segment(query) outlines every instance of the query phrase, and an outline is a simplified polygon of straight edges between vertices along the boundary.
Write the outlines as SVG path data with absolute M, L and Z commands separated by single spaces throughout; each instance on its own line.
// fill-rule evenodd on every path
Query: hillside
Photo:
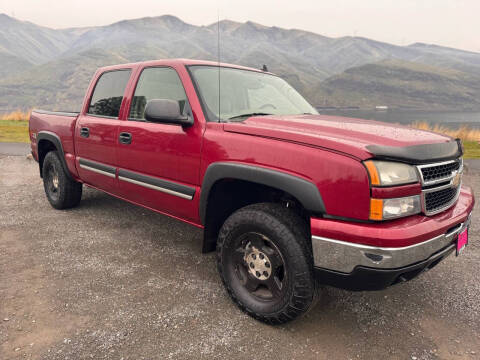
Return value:
M 377 63 L 351 68 L 340 74 L 333 76 L 322 82 L 315 88 L 313 102 L 320 106 L 345 106 L 354 105 L 363 108 L 371 108 L 377 105 L 386 105 L 391 107 L 444 110 L 459 108 L 466 110 L 475 110 L 480 108 L 480 75 L 474 75 L 459 71 L 398 60 L 385 60 Z
M 480 74 L 480 54 L 425 44 L 398 46 L 358 37 L 331 38 L 300 30 L 265 26 L 251 22 L 242 23 L 226 20 L 207 26 L 193 26 L 171 15 L 122 21 L 105 26 L 56 30 L 17 20 L 0 13 L 0 111 L 37 106 L 53 109 L 79 109 L 84 90 L 97 67 L 118 63 L 179 57 L 213 60 L 218 57 L 217 38 L 220 27 L 220 57 L 222 61 L 255 67 L 267 64 L 269 69 L 286 79 L 315 104 L 350 105 L 376 104 L 382 95 L 372 83 L 375 78 L 391 91 L 390 103 L 395 106 L 416 104 L 429 108 L 433 99 L 440 106 L 459 109 L 477 107 L 475 82 Z M 439 90 L 432 88 L 443 82 L 425 78 L 422 66 L 428 66 L 428 74 L 444 77 L 449 86 Z M 425 89 L 415 94 L 418 101 L 410 101 L 408 93 L 396 99 L 395 94 L 418 88 Z M 398 61 L 390 73 L 386 69 L 392 60 Z M 430 88 L 436 95 L 432 95 L 426 88 Z
M 0 14 L 0 58 L 3 66 L 3 56 L 10 55 L 24 60 L 31 64 L 40 64 L 53 59 L 62 53 L 68 50 L 74 36 L 69 30 L 55 30 L 39 26 L 29 22 L 21 22 L 4 14 Z

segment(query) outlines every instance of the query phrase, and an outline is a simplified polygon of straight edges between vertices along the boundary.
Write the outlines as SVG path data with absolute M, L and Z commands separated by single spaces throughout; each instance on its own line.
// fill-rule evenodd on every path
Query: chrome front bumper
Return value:
M 471 213 L 465 222 L 459 224 L 446 233 L 421 243 L 399 248 L 389 248 L 369 246 L 316 236 L 312 236 L 312 244 L 314 260 L 314 266 L 320 268 L 346 273 L 350 273 L 358 266 L 385 269 L 393 269 L 408 266 L 427 259 L 434 254 L 454 242 L 456 236 L 469 225 L 471 218 Z

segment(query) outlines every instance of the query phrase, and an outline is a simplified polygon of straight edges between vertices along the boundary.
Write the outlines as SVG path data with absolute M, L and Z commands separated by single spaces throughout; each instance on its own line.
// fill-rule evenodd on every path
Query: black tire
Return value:
M 58 154 L 56 151 L 50 151 L 45 157 L 42 169 L 44 188 L 48 200 L 52 206 L 57 209 L 65 209 L 77 206 L 81 200 L 82 192 L 82 184 L 70 179 L 66 173 L 63 167 Z
M 269 324 L 281 324 L 292 320 L 304 314 L 313 307 L 317 299 L 316 284 L 313 273 L 313 259 L 307 224 L 294 212 L 278 204 L 268 203 L 261 203 L 247 206 L 238 210 L 227 219 L 220 230 L 217 245 L 217 266 L 224 285 L 234 302 L 245 312 L 256 319 Z

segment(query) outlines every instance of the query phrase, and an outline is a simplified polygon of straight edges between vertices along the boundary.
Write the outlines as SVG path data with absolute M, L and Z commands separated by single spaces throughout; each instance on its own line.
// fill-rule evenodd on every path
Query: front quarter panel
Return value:
M 368 175 L 362 163 L 358 160 L 345 156 L 322 150 L 318 155 L 318 168 L 315 169 L 316 182 L 324 201 L 326 209 L 328 215 L 339 217 L 367 220 L 369 219 L 370 203 L 370 191 Z
M 324 204 L 326 214 L 338 217 L 368 220 L 370 191 L 367 173 L 359 159 L 317 147 L 311 147 L 296 143 L 261 137 L 227 132 L 223 132 L 223 123 L 208 123 L 204 138 L 204 154 L 201 171 L 203 175 L 211 163 L 229 161 L 256 166 L 260 166 L 302 178 L 315 184 L 319 190 Z

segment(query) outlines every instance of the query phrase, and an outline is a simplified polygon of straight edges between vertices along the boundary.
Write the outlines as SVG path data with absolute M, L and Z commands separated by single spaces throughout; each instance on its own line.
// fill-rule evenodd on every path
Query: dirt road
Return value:
M 324 288 L 318 306 L 302 319 L 284 326 L 272 327 L 259 323 L 240 312 L 227 297 L 216 272 L 213 254 L 201 255 L 201 232 L 187 225 L 121 201 L 95 190 L 85 189 L 82 203 L 77 209 L 56 212 L 46 201 L 36 163 L 22 156 L 0 157 L 0 359 L 323 359 L 480 359 L 480 214 L 477 208 L 470 234 L 470 245 L 460 257 L 452 256 L 431 271 L 412 281 L 380 292 L 350 292 L 329 288 Z M 475 170 L 464 176 L 464 182 L 480 190 L 480 173 Z

